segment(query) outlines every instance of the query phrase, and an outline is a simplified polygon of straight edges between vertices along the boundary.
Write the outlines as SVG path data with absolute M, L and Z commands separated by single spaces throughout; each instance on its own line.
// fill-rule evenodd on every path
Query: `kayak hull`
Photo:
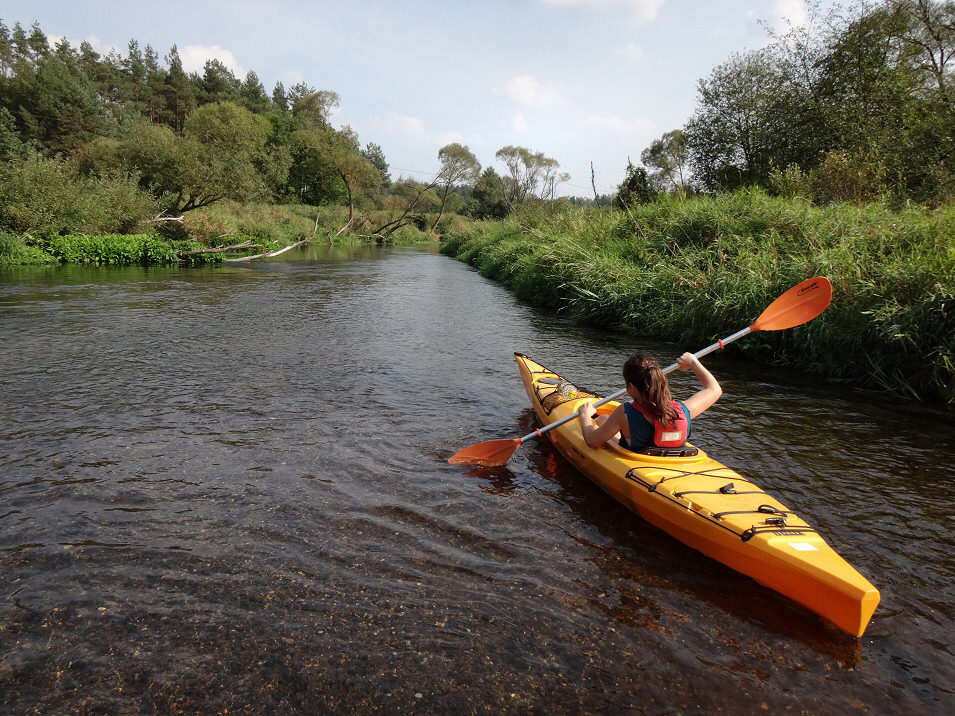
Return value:
M 812 527 L 784 505 L 739 474 L 692 446 L 672 452 L 696 453 L 672 456 L 638 454 L 609 443 L 596 449 L 586 446 L 578 419 L 542 434 L 581 472 L 623 505 L 685 544 L 807 607 L 844 631 L 860 638 L 879 602 L 879 591 L 832 549 Z M 545 426 L 576 412 L 580 404 L 598 397 L 572 387 L 560 376 L 522 354 L 515 353 L 524 385 L 539 422 Z M 598 413 L 610 413 L 619 403 L 612 401 L 598 408 Z

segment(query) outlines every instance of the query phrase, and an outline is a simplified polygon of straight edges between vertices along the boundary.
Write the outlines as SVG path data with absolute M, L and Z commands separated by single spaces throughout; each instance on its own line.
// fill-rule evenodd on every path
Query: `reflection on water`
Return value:
M 0 705 L 9 713 L 268 712 L 375 711 L 561 713 L 803 712 L 949 713 L 953 704 L 952 467 L 953 420 L 942 412 L 926 424 L 920 406 L 896 405 L 720 355 L 707 359 L 727 393 L 697 424 L 700 445 L 796 509 L 882 591 L 882 602 L 863 640 L 851 639 L 791 602 L 679 544 L 612 501 L 561 459 L 546 441 L 530 441 L 501 468 L 460 469 L 445 462 L 457 449 L 485 439 L 525 435 L 534 423 L 511 353 L 521 350 L 601 393 L 617 390 L 622 357 L 639 348 L 669 360 L 685 348 L 572 325 L 559 316 L 530 309 L 464 266 L 429 250 L 364 248 L 346 251 L 318 248 L 262 264 L 182 269 L 18 269 L 0 273 L 0 598 Z M 678 395 L 692 389 L 691 378 L 672 377 Z

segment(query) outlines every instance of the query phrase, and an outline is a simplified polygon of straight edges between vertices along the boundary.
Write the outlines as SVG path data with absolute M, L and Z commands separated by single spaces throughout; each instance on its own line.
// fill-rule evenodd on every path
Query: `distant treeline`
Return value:
M 452 143 L 440 149 L 434 180 L 423 182 L 407 179 L 393 182 L 381 147 L 372 142 L 362 145 L 351 127 L 333 128 L 328 120 L 340 96 L 300 83 L 286 89 L 280 81 L 268 94 L 253 70 L 240 80 L 220 60 L 208 60 L 202 73 L 186 73 L 175 45 L 161 60 L 154 48 L 130 40 L 127 53 L 98 54 L 87 41 L 75 47 L 63 39 L 52 46 L 37 23 L 27 30 L 18 22 L 11 29 L 0 20 L 0 233 L 39 236 L 68 233 L 126 233 L 159 228 L 170 234 L 183 223 L 149 223 L 156 218 L 173 218 L 223 200 L 349 207 L 349 229 L 384 238 L 406 225 L 433 232 L 445 213 L 456 212 L 475 218 L 500 217 L 527 200 L 552 200 L 558 183 L 566 180 L 557 161 L 523 147 L 505 146 L 497 154 L 510 173 L 501 177 L 493 168 L 484 169 L 467 147 Z
M 162 233 L 166 238 L 216 240 L 215 222 L 193 220 L 198 210 L 223 202 L 348 208 L 341 230 L 348 235 L 389 242 L 401 230 L 439 237 L 452 219 L 500 219 L 536 211 L 643 204 L 663 194 L 692 198 L 758 187 L 775 196 L 808 199 L 821 207 L 844 202 L 901 208 L 913 202 L 934 209 L 955 196 L 955 2 L 934 0 L 883 0 L 821 14 L 816 5 L 808 24 L 772 38 L 765 48 L 732 56 L 700 81 L 697 108 L 682 128 L 669 131 L 640 153 L 642 166 L 631 165 L 613 197 L 557 198 L 558 186 L 568 179 L 557 160 L 521 146 L 504 146 L 494 156 L 506 169 L 483 168 L 469 148 L 456 143 L 440 148 L 433 180 L 393 179 L 380 145 L 361 142 L 350 126 L 335 128 L 328 122 L 340 96 L 300 83 L 286 89 L 280 81 L 268 93 L 253 70 L 240 79 L 219 60 L 208 60 L 201 73 L 186 73 L 175 45 L 164 56 L 132 39 L 125 52 L 97 53 L 87 41 L 75 47 L 63 38 L 52 46 L 39 25 L 0 24 L 0 234 L 30 242 L 58 235 Z
M 188 232 L 190 222 L 150 222 L 180 216 L 222 200 L 348 207 L 348 230 L 384 240 L 406 225 L 434 234 L 449 213 L 478 219 L 507 217 L 531 207 L 627 206 L 652 200 L 660 192 L 684 195 L 718 194 L 754 185 L 779 196 L 807 198 L 821 205 L 842 202 L 938 206 L 955 196 L 955 3 L 936 0 L 885 0 L 836 9 L 823 16 L 816 5 L 809 23 L 784 35 L 772 35 L 766 48 L 732 56 L 700 81 L 697 108 L 683 127 L 664 134 L 641 152 L 642 166 L 630 166 L 614 197 L 557 199 L 557 188 L 568 178 L 556 160 L 521 146 L 502 147 L 495 156 L 507 169 L 482 168 L 468 147 L 453 143 L 441 148 L 433 181 L 392 180 L 381 146 L 362 142 L 350 127 L 333 128 L 328 121 L 340 96 L 300 83 L 286 89 L 280 81 L 268 93 L 254 70 L 239 78 L 219 60 L 208 60 L 201 73 L 186 73 L 175 45 L 164 56 L 132 39 L 124 54 L 114 50 L 102 56 L 86 41 L 75 47 L 63 38 L 52 46 L 39 25 L 0 24 L 0 233 L 38 237 L 68 233 Z

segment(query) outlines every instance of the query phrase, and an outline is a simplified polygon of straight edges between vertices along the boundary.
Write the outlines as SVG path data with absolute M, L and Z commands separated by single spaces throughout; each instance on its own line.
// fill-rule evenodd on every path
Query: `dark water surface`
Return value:
M 511 353 L 523 351 L 593 391 L 617 390 L 619 365 L 633 349 L 652 350 L 667 364 L 686 348 L 578 326 L 526 306 L 465 266 L 425 248 L 306 252 L 294 260 L 200 269 L 32 269 L 0 272 L 0 711 L 4 713 L 636 713 L 948 714 L 955 710 L 955 542 L 953 530 L 955 424 L 951 418 L 718 355 L 706 359 L 726 389 L 723 400 L 696 423 L 698 444 L 799 511 L 882 593 L 882 602 L 862 640 L 847 637 L 801 608 L 674 541 L 607 497 L 567 464 L 545 441 L 529 441 L 503 468 L 460 469 L 445 460 L 472 442 L 525 435 L 534 423 Z M 672 377 L 678 396 L 692 389 L 691 377 Z

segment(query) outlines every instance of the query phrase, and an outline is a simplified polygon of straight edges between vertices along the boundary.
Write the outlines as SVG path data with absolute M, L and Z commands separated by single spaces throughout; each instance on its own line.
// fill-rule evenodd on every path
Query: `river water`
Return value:
M 955 707 L 955 543 L 953 525 L 955 422 L 949 414 L 897 403 L 719 354 L 705 359 L 724 386 L 724 398 L 695 423 L 696 443 L 795 509 L 882 592 L 882 602 L 862 640 L 845 636 L 804 609 L 680 544 L 615 503 L 567 464 L 545 440 L 529 441 L 500 469 L 448 466 L 447 457 L 474 442 L 525 435 L 534 421 L 511 354 L 522 351 L 594 392 L 616 391 L 623 357 L 647 349 L 668 364 L 687 347 L 589 328 L 522 304 L 500 287 L 431 248 L 310 249 L 286 260 L 208 268 L 30 268 L 0 272 L 0 709 L 4 713 L 635 713 L 951 713 Z M 678 397 L 692 390 L 692 376 L 671 375 Z

